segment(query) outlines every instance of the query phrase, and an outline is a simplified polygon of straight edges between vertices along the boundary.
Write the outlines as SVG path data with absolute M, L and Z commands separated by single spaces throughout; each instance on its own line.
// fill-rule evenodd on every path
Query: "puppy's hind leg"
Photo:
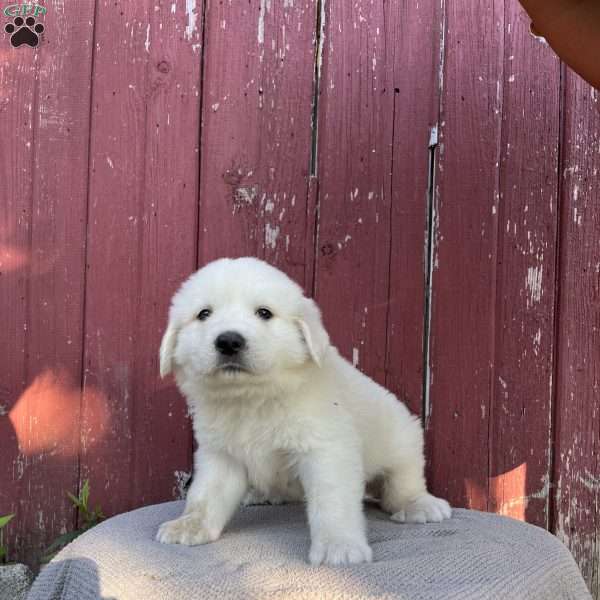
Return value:
M 447 501 L 428 494 L 424 475 L 423 436 L 420 424 L 416 421 L 410 425 L 414 443 L 405 446 L 396 453 L 396 459 L 386 470 L 384 477 L 381 507 L 391 515 L 391 519 L 398 522 L 420 523 L 433 522 L 438 522 L 451 517 L 451 508 Z

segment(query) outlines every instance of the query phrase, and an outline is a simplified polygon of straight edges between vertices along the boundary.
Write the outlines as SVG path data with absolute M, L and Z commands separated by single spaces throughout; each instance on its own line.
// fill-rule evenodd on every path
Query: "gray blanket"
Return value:
M 241 509 L 218 542 L 195 547 L 159 544 L 153 540 L 158 524 L 179 515 L 183 508 L 183 502 L 172 502 L 139 509 L 113 518 L 89 531 L 63 550 L 39 575 L 27 600 L 90 600 L 99 598 L 124 600 L 225 599 L 382 599 L 413 600 L 587 600 L 591 598 L 574 561 L 567 549 L 554 537 L 542 529 L 503 517 L 468 510 L 455 510 L 451 520 L 439 524 L 409 525 L 391 522 L 385 514 L 375 509 L 368 509 L 369 537 L 374 556 L 374 563 L 348 567 L 313 567 L 308 564 L 309 535 L 303 505 L 258 506 Z

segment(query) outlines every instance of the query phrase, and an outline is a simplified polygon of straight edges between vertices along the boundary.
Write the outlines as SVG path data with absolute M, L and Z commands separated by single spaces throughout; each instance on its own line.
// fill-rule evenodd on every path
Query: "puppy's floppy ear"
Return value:
M 160 374 L 161 378 L 171 373 L 173 366 L 173 356 L 177 339 L 178 332 L 178 328 L 175 327 L 172 321 L 170 321 L 161 341 L 160 350 Z
M 322 323 L 320 310 L 312 299 L 306 298 L 302 298 L 301 313 L 297 321 L 311 357 L 318 366 L 321 366 L 321 362 L 325 352 L 329 345 L 329 337 Z

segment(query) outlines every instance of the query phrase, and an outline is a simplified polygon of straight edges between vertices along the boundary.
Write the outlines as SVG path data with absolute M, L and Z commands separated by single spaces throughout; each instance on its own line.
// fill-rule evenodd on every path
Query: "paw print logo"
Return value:
M 10 41 L 13 47 L 20 47 L 23 43 L 35 48 L 39 43 L 41 34 L 44 32 L 44 25 L 41 23 L 36 23 L 36 19 L 32 16 L 27 17 L 24 21 L 23 17 L 18 16 L 13 19 L 13 22 L 5 25 L 5 32 L 11 34 Z

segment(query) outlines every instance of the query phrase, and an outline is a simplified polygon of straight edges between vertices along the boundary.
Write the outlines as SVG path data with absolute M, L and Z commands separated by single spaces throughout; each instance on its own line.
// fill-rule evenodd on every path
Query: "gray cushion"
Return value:
M 123 600 L 218 599 L 345 599 L 388 598 L 412 600 L 489 600 L 494 599 L 527 600 L 587 600 L 591 598 L 574 561 L 567 549 L 554 537 L 542 529 L 507 518 L 468 510 L 454 510 L 452 519 L 439 524 L 411 525 L 393 523 L 383 512 L 368 508 L 369 538 L 374 554 L 374 563 L 348 567 L 313 567 L 308 564 L 309 535 L 303 505 L 257 506 L 241 509 L 217 542 L 202 546 L 163 545 L 153 540 L 159 524 L 180 515 L 183 502 L 171 502 L 140 509 L 111 518 L 83 535 L 61 552 L 39 575 L 29 595 L 29 600 L 85 600 L 98 598 Z

